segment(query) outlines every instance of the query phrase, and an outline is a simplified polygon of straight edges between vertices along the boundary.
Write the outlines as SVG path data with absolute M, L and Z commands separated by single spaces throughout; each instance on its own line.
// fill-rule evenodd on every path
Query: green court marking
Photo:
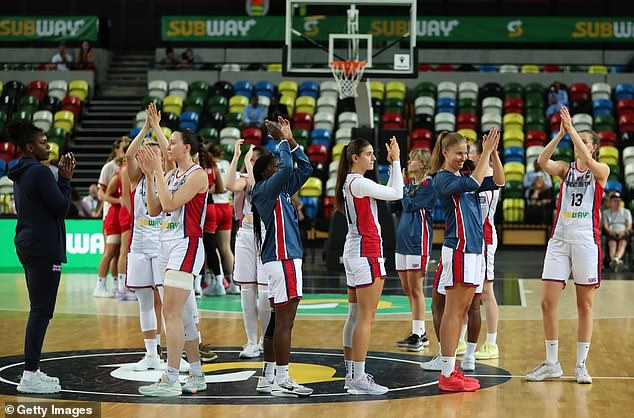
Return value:
M 347 297 L 343 294 L 305 294 L 300 303 L 298 310 L 298 314 L 303 315 L 347 315 Z M 241 312 L 240 295 L 228 295 L 220 297 L 205 297 L 198 300 L 198 309 L 217 312 Z M 390 314 L 406 314 L 410 312 L 409 302 L 406 296 L 394 295 L 384 295 L 380 298 L 377 314 L 381 315 Z M 430 312 L 431 302 L 431 298 L 426 299 L 427 312 Z

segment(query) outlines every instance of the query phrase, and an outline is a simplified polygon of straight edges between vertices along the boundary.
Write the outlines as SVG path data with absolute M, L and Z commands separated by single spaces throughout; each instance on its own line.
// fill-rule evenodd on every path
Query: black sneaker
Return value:
M 408 344 L 410 340 L 414 334 L 410 334 L 409 336 L 402 340 L 397 341 L 397 346 L 402 347 L 407 347 Z
M 199 352 L 201 361 L 205 363 L 213 361 L 217 359 L 218 357 L 217 353 L 213 352 L 209 344 L 200 343 L 199 346 Z
M 419 336 L 415 334 L 411 334 L 406 340 L 406 344 L 402 345 L 401 347 L 405 348 L 409 351 L 415 351 L 415 352 L 423 350 L 426 345 L 430 345 L 426 334 Z

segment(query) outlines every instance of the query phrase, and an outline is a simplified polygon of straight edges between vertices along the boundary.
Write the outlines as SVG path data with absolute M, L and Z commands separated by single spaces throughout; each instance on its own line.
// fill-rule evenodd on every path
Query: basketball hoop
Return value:
M 357 97 L 357 87 L 363 75 L 364 70 L 367 64 L 367 61 L 357 61 L 351 60 L 349 61 L 330 61 L 329 65 L 332 71 L 333 75 L 338 87 L 339 94 L 339 98 L 343 99 L 351 97 Z

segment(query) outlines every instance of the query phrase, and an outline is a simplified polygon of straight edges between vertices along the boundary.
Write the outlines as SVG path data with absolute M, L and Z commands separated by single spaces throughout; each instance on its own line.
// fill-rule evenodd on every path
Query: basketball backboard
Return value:
M 332 77 L 330 62 L 334 60 L 343 61 L 367 61 L 363 78 L 412 78 L 417 76 L 418 58 L 416 44 L 416 0 L 286 0 L 285 39 L 283 59 L 283 73 L 288 76 L 297 76 Z

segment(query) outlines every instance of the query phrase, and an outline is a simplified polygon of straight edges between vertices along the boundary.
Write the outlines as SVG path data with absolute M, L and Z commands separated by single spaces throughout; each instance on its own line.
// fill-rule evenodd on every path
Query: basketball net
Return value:
M 367 65 L 367 61 L 331 61 L 329 64 L 338 87 L 339 94 L 339 98 L 343 99 L 351 97 L 357 97 L 357 87 L 362 78 L 365 66 Z

